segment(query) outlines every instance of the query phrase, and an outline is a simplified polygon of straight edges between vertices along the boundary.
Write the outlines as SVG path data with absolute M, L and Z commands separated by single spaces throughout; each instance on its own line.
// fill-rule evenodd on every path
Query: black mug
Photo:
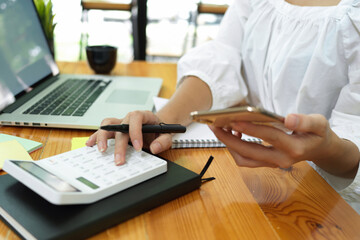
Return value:
M 117 57 L 117 48 L 113 46 L 103 45 L 96 45 L 94 46 L 87 46 L 86 49 L 87 59 L 90 66 L 97 74 L 107 74 L 111 72 L 111 71 L 114 67 L 116 63 Z

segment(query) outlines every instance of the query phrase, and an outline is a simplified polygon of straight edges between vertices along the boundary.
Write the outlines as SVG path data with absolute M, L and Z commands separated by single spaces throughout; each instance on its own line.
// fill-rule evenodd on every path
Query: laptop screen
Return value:
M 34 5 L 32 0 L 0 0 L 0 111 L 4 108 L 15 101 L 15 98 L 18 94 L 31 91 L 33 85 L 48 76 L 55 75 L 59 72 L 50 50 Z

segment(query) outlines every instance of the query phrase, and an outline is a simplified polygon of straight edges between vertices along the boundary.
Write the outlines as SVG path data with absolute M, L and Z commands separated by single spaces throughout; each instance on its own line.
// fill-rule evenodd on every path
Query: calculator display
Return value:
M 79 190 L 68 183 L 39 166 L 33 162 L 21 161 L 12 160 L 12 162 L 35 177 L 37 178 L 51 187 L 55 190 L 61 192 L 80 192 L 80 190 Z
M 87 186 L 93 189 L 96 189 L 100 187 L 98 186 L 92 182 L 87 179 L 83 177 L 80 177 L 76 179 L 81 182 Z

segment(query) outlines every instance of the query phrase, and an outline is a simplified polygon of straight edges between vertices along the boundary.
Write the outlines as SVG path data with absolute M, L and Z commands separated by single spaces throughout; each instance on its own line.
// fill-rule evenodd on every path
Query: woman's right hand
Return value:
M 155 114 L 150 111 L 135 111 L 127 114 L 124 119 L 107 118 L 102 121 L 101 126 L 105 125 L 120 124 L 129 124 L 129 133 L 113 132 L 102 130 L 100 129 L 90 136 L 86 144 L 88 146 L 92 146 L 97 145 L 100 152 L 105 152 L 107 148 L 107 140 L 111 138 L 115 138 L 115 149 L 114 156 L 116 165 L 121 165 L 125 163 L 125 158 L 127 146 L 130 139 L 135 150 L 140 151 L 144 147 L 150 149 L 151 153 L 156 154 L 166 150 L 170 148 L 172 143 L 172 134 L 160 134 L 148 133 L 143 135 L 142 131 L 142 124 L 160 124 L 161 120 Z

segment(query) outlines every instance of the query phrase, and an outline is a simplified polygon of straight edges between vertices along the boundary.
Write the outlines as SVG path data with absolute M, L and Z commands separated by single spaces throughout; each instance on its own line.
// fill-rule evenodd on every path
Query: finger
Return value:
M 258 124 L 254 124 L 250 122 L 241 121 L 238 122 L 232 122 L 231 125 L 234 131 L 240 132 L 250 136 L 256 137 L 270 143 L 279 141 L 278 140 L 279 136 L 287 136 L 287 135 L 284 131 L 274 127 L 266 125 Z
M 129 123 L 129 133 L 132 144 L 135 149 L 135 150 L 139 151 L 141 150 L 143 146 L 143 142 L 142 125 L 145 124 L 153 124 L 158 123 L 158 119 L 155 115 L 155 114 L 149 111 L 137 111 L 129 113 L 128 119 Z
M 116 165 L 122 165 L 125 163 L 126 159 L 126 152 L 129 140 L 129 136 L 127 133 L 115 132 L 114 133 L 115 142 L 114 153 L 114 161 Z M 129 114 L 127 114 L 122 121 L 121 124 L 128 124 L 129 120 Z
M 266 147 L 260 144 L 256 143 L 248 143 L 246 147 L 241 149 L 237 144 L 236 148 L 228 147 L 229 152 L 231 152 L 238 166 L 255 167 L 278 167 L 286 169 L 292 166 L 296 162 L 291 158 L 289 157 L 281 151 L 278 150 L 272 147 Z
M 288 129 L 296 131 L 301 132 L 313 133 L 317 135 L 322 136 L 326 135 L 328 133 L 329 125 L 327 119 L 323 116 L 319 114 L 311 114 L 307 115 L 301 114 L 290 114 L 286 116 L 285 121 L 285 125 Z
M 330 133 L 330 128 L 327 119 L 321 115 L 317 114 L 303 115 L 305 114 L 289 114 L 285 119 L 285 127 L 294 131 L 291 135 L 286 133 L 279 129 L 268 126 L 260 125 L 256 125 L 249 123 L 244 124 L 239 122 L 238 126 L 242 125 L 241 128 L 244 129 L 244 133 L 254 134 L 270 144 L 276 148 L 281 150 L 288 155 L 288 157 L 294 160 L 304 160 L 308 158 L 309 154 L 313 154 L 312 149 L 320 144 L 324 141 L 324 137 Z M 233 127 L 237 129 L 234 125 Z
M 282 130 L 271 126 L 258 124 L 254 124 L 249 122 L 232 122 L 231 125 L 235 131 L 238 131 L 248 135 L 256 137 L 261 139 L 265 142 L 277 149 L 284 151 L 290 151 L 293 147 L 298 145 L 297 139 L 288 134 Z
M 322 122 L 325 127 L 327 121 L 318 116 L 314 115 L 309 118 L 305 117 L 308 115 L 301 115 L 301 117 L 295 120 L 295 130 L 291 135 L 286 133 L 279 129 L 270 126 L 254 124 L 247 122 L 236 122 L 232 123 L 233 130 L 239 131 L 252 136 L 258 137 L 269 143 L 273 148 L 279 150 L 276 151 L 279 158 L 279 166 L 285 168 L 294 163 L 303 160 L 309 159 L 309 155 L 313 155 L 314 153 L 313 149 L 324 141 L 323 137 L 318 135 L 313 132 L 303 132 L 301 131 L 313 129 L 315 125 L 320 128 L 320 124 L 316 124 L 309 123 L 312 118 L 313 121 Z M 328 130 L 326 128 L 322 130 L 314 130 L 321 132 L 322 135 L 327 135 L 323 132 Z M 305 119 L 302 124 L 299 123 Z M 288 123 L 290 127 L 292 125 Z
M 272 168 L 278 167 L 276 164 L 260 161 L 255 160 L 246 158 L 242 156 L 237 152 L 231 149 L 228 149 L 233 158 L 238 166 L 245 167 L 255 168 L 256 167 L 274 167 Z
M 129 141 L 130 138 L 132 142 L 132 145 L 136 151 L 140 151 L 142 148 L 143 143 L 142 138 L 142 121 L 139 117 L 133 116 L 140 113 L 136 113 L 130 112 L 132 113 L 128 113 L 124 119 L 123 124 L 128 124 L 129 126 L 129 132 L 124 140 L 121 144 L 123 147 L 125 144 L 125 140 Z M 134 138 L 133 140 L 130 136 L 130 134 L 131 132 Z M 123 138 L 119 138 L 119 140 L 120 142 L 120 139 L 124 139 Z M 126 134 L 121 134 L 124 135 Z
M 107 149 L 107 140 L 114 137 L 114 132 L 108 131 L 103 130 L 99 129 L 96 134 L 96 140 L 98 148 L 100 152 L 105 152 Z M 111 118 L 107 118 L 102 121 L 101 126 L 105 125 L 116 124 L 120 124 L 122 121 L 122 119 Z
M 156 154 L 157 154 L 170 148 L 171 148 L 172 144 L 172 135 L 170 134 L 161 134 L 160 136 L 153 141 L 150 145 L 150 149 L 151 153 Z
M 128 146 L 129 136 L 130 135 L 118 132 L 115 135 L 115 143 L 114 156 L 114 160 L 116 165 L 123 165 L 126 161 L 126 151 Z
M 291 137 L 292 137 L 296 140 L 291 142 L 288 145 L 289 151 L 293 158 L 301 160 L 312 159 L 319 153 L 313 149 L 320 149 L 324 144 L 328 144 L 331 137 L 331 130 L 328 122 L 326 118 L 319 114 L 311 114 L 307 115 L 301 114 L 289 114 L 285 119 L 285 126 L 295 131 L 294 132 Z
M 86 143 L 86 146 L 91 147 L 95 145 L 96 144 L 97 132 L 97 131 L 91 135 L 88 139 Z
M 239 153 L 242 157 L 264 163 L 264 165 L 270 164 L 271 165 L 275 165 L 284 168 L 291 166 L 295 162 L 280 150 L 273 147 L 269 147 L 256 143 L 244 141 L 228 132 L 222 130 L 221 128 L 211 127 L 214 133 L 220 141 L 221 141 L 230 149 Z

